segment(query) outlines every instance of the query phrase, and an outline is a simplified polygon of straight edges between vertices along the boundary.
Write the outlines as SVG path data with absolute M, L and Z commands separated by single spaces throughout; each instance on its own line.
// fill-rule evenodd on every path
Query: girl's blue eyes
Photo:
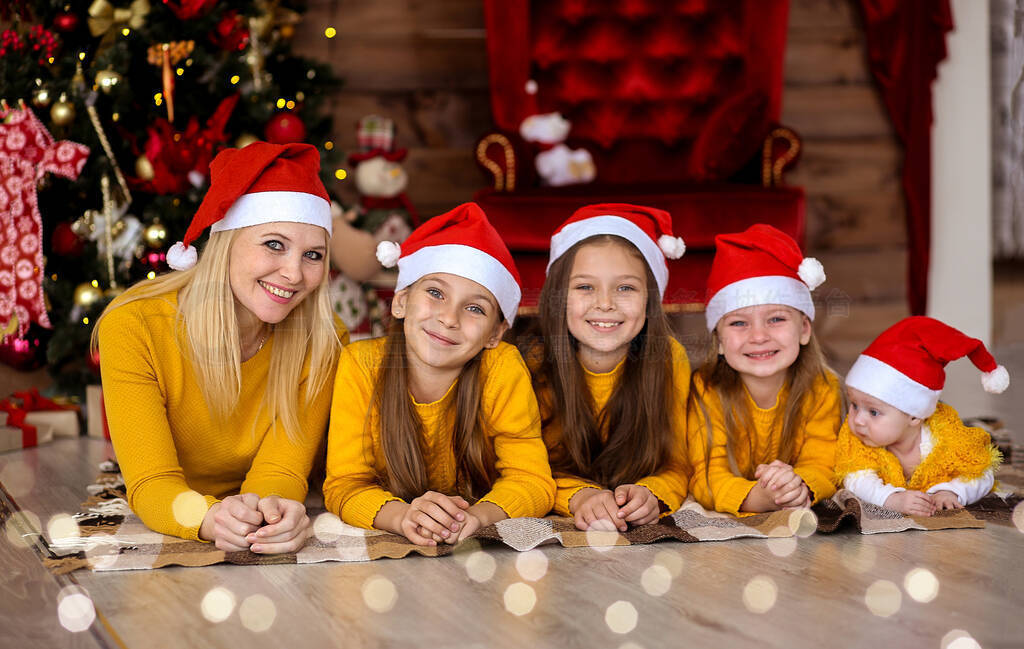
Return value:
M 428 288 L 427 287 L 426 292 L 433 297 L 440 299 L 442 296 L 441 291 L 435 288 Z
M 629 285 L 621 285 L 616 288 L 616 290 L 621 291 L 633 291 L 637 290 L 635 286 Z M 576 291 L 577 290 L 587 290 L 585 291 L 593 290 L 593 286 L 588 284 L 582 284 L 574 287 Z
M 284 244 L 278 240 L 267 240 L 263 245 L 276 252 L 283 252 L 285 248 Z M 324 258 L 324 254 L 315 250 L 307 250 L 303 256 L 312 261 L 320 261 Z
M 431 296 L 436 299 L 443 299 L 443 294 L 438 288 L 429 287 L 424 290 Z M 483 308 L 475 304 L 467 306 L 467 310 L 480 315 L 487 315 Z

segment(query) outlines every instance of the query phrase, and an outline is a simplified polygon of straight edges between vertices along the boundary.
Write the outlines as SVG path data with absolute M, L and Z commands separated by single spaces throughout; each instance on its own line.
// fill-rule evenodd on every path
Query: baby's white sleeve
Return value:
M 845 475 L 842 486 L 864 501 L 882 507 L 889 496 L 897 492 L 905 491 L 905 489 L 887 484 L 880 478 L 874 470 L 864 469 Z
M 952 492 L 958 496 L 961 505 L 966 506 L 978 501 L 990 492 L 994 484 L 994 471 L 990 468 L 979 478 L 968 480 L 957 478 L 947 482 L 937 484 L 928 489 L 927 493 L 932 494 L 944 490 Z

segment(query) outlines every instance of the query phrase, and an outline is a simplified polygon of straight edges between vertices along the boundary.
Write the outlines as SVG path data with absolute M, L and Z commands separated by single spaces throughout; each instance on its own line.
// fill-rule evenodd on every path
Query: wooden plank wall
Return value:
M 487 183 L 470 156 L 473 143 L 491 126 L 482 3 L 478 0 L 309 0 L 309 10 L 293 41 L 298 52 L 329 62 L 346 83 L 333 99 L 337 145 L 347 151 L 355 148 L 355 123 L 361 116 L 375 112 L 392 118 L 398 123 L 398 144 L 409 149 L 410 197 L 423 215 L 437 214 L 465 200 Z M 902 152 L 868 71 L 859 11 L 852 0 L 791 0 L 789 39 L 786 57 L 782 120 L 801 134 L 805 145 L 801 161 L 786 181 L 805 188 L 808 199 L 808 251 L 824 262 L 831 285 L 856 301 L 901 301 L 905 293 L 906 236 L 899 174 Z M 355 197 L 350 181 L 342 181 L 342 195 Z M 327 25 L 338 30 L 333 40 L 323 36 Z

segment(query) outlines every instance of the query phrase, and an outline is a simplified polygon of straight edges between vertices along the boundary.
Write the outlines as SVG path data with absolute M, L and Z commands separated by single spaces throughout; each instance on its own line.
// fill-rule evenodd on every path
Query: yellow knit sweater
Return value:
M 673 369 L 673 402 L 670 420 L 673 428 L 670 452 L 663 469 L 656 474 L 639 479 L 636 484 L 647 487 L 665 506 L 664 516 L 674 512 L 680 507 L 687 494 L 687 488 L 691 471 L 686 452 L 686 419 L 685 406 L 689 389 L 690 375 L 689 361 L 684 346 L 672 339 L 671 346 Z M 560 420 L 554 413 L 553 393 L 547 387 L 539 389 L 538 399 L 544 424 L 543 437 L 553 464 L 557 464 L 565 450 L 561 447 L 562 428 Z M 586 476 L 576 476 L 565 474 L 555 474 L 557 488 L 554 511 L 562 516 L 571 516 L 569 501 L 579 491 L 584 488 L 613 489 L 619 485 L 600 485 Z M 604 373 L 593 373 L 584 368 L 584 376 L 596 413 L 600 413 L 605 407 L 624 370 L 624 359 L 612 371 Z M 602 431 L 602 443 L 607 440 L 607 431 Z M 539 366 L 539 357 L 534 365 Z
M 898 458 L 885 448 L 866 446 L 854 435 L 845 421 L 840 431 L 836 454 L 835 482 L 840 486 L 845 476 L 863 470 L 872 470 L 887 484 L 897 487 L 925 492 L 935 485 L 948 482 L 958 478 L 966 481 L 982 477 L 988 471 L 997 469 L 1002 459 L 1001 453 L 991 444 L 990 436 L 983 429 L 964 425 L 955 409 L 944 403 L 939 403 L 934 413 L 923 422 L 930 428 L 934 441 L 931 452 L 923 459 L 908 480 Z
M 754 431 L 738 430 L 732 454 L 741 475 L 735 474 L 730 467 L 727 450 L 722 407 L 718 395 L 708 393 L 700 377 L 694 376 L 694 387 L 700 406 L 689 413 L 688 430 L 688 444 L 693 471 L 689 490 L 703 507 L 735 515 L 745 515 L 738 510 L 757 481 L 750 479 L 757 464 L 766 464 L 778 459 L 782 418 L 788 394 L 783 388 L 773 408 L 762 409 L 747 395 Z M 794 461 L 788 462 L 810 489 L 814 503 L 834 494 L 833 467 L 837 432 L 841 423 L 841 394 L 837 377 L 830 372 L 826 377 L 818 377 L 806 402 L 805 428 L 797 433 L 794 446 Z M 709 453 L 707 449 L 707 423 L 702 410 L 707 410 L 712 428 L 712 445 Z
M 272 422 L 262 407 L 274 338 L 271 334 L 260 351 L 241 365 L 241 387 L 238 407 L 225 423 L 217 421 L 206 407 L 191 365 L 180 352 L 175 340 L 177 292 L 171 292 L 159 297 L 138 300 L 112 310 L 100 322 L 99 338 L 105 407 L 113 444 L 126 484 L 128 504 L 147 526 L 157 532 L 196 540 L 199 528 L 194 508 L 186 517 L 196 524 L 184 526 L 175 516 L 176 498 L 179 512 L 188 499 L 179 496 L 198 491 L 208 507 L 231 494 L 254 492 L 262 497 L 273 494 L 302 502 L 307 494 L 307 477 L 327 424 L 331 387 L 329 383 L 310 404 L 304 404 L 308 362 L 297 390 L 301 431 L 272 430 Z M 348 334 L 336 320 L 343 343 L 348 341 Z
M 349 524 L 370 529 L 381 507 L 388 502 L 401 499 L 382 487 L 386 471 L 377 413 L 373 412 L 372 399 L 376 378 L 385 353 L 386 337 L 353 343 L 342 351 L 336 378 L 328 439 L 327 474 L 324 486 L 325 507 Z M 542 439 L 536 401 L 525 365 L 517 349 L 501 342 L 496 349 L 484 350 L 480 367 L 481 413 L 489 428 L 499 477 L 480 501 L 496 504 L 510 517 L 542 516 L 550 510 L 554 495 L 554 484 Z M 422 424 L 425 439 L 421 440 L 430 491 L 456 495 L 456 470 L 452 439 L 455 416 L 454 400 L 456 380 L 439 401 L 424 404 L 413 402 Z

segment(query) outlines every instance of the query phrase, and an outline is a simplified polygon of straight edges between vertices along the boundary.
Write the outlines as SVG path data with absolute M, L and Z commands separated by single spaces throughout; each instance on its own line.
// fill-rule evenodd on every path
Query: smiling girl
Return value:
M 683 241 L 672 236 L 670 215 L 662 210 L 626 204 L 596 204 L 579 209 L 553 235 L 547 276 L 540 298 L 540 318 L 544 344 L 528 353 L 543 420 L 543 432 L 558 486 L 554 511 L 573 517 L 579 529 L 603 528 L 625 530 L 629 526 L 656 522 L 660 515 L 674 512 L 686 497 L 689 475 L 685 447 L 685 409 L 690 371 L 685 349 L 672 337 L 661 304 L 668 278 L 665 257 L 678 258 L 684 251 Z
M 711 335 L 707 362 L 694 373 L 688 408 L 688 430 L 690 457 L 694 470 L 689 489 L 703 507 L 734 515 L 808 506 L 833 494 L 832 472 L 837 432 L 841 423 L 841 397 L 837 377 L 827 367 L 810 325 L 815 313 L 810 292 L 825 279 L 819 262 L 804 258 L 794 240 L 769 225 L 757 224 L 740 233 L 716 236 L 716 252 L 708 282 L 707 325 Z
M 279 145 L 257 142 L 242 150 L 226 149 L 211 162 L 211 185 L 186 234 L 167 256 L 175 272 L 134 285 L 107 308 L 93 332 L 93 347 L 99 351 L 105 403 L 111 438 L 126 483 L 128 503 L 146 525 L 161 533 L 213 542 L 225 551 L 294 552 L 304 544 L 311 528 L 303 506 L 309 472 L 326 427 L 334 367 L 340 345 L 349 336 L 339 324 L 334 328 L 327 289 L 327 249 L 331 228 L 329 199 L 319 179 L 319 155 L 312 145 Z M 209 226 L 212 232 L 200 258 L 190 244 Z
M 506 247 L 477 204 L 469 203 L 425 222 L 401 245 L 382 242 L 377 255 L 386 267 L 397 263 L 399 271 L 388 336 L 356 343 L 344 349 L 339 364 L 331 413 L 324 495 L 326 507 L 349 524 L 401 534 L 418 545 L 454 544 L 487 525 L 508 517 L 542 516 L 551 509 L 554 490 L 528 370 L 516 348 L 500 340 L 515 317 L 521 295 L 518 273 Z

